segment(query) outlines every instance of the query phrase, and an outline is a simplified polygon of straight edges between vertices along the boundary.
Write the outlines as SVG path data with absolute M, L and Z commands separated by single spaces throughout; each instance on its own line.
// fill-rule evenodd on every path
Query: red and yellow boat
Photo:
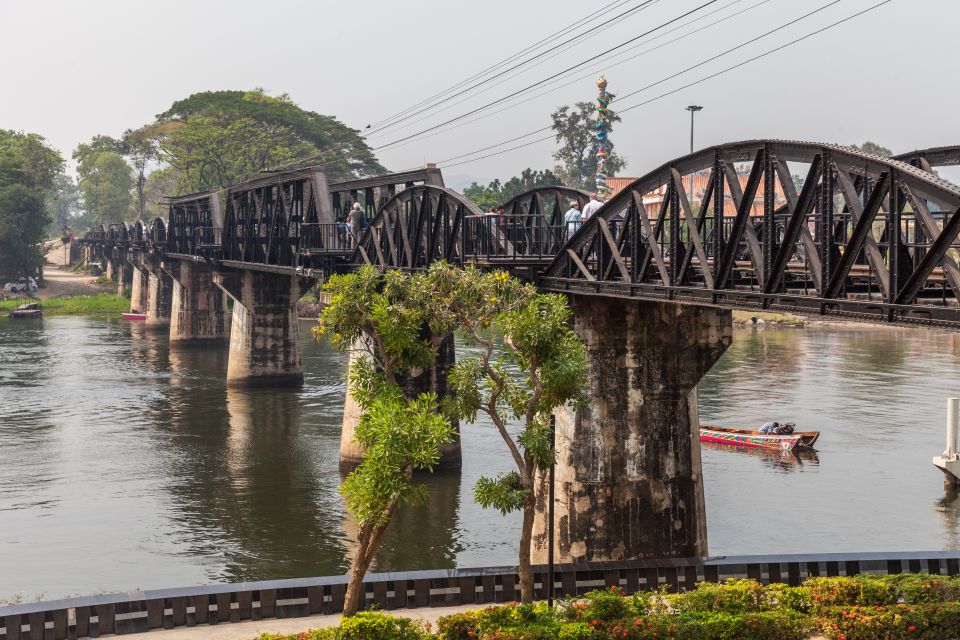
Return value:
M 791 451 L 797 448 L 811 448 L 820 436 L 820 432 L 796 432 L 789 434 L 759 433 L 758 431 L 738 429 L 709 425 L 700 425 L 699 429 L 701 442 L 708 442 L 736 446 Z

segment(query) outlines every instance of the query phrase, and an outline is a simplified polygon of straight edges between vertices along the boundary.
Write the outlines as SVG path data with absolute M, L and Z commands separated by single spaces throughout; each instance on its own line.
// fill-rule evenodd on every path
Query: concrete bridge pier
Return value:
M 138 257 L 133 257 L 129 260 L 132 270 L 131 294 L 130 311 L 134 313 L 147 313 L 149 305 L 149 291 L 150 273 L 142 266 L 142 258 Z
M 133 276 L 133 266 L 125 259 L 118 259 L 116 261 L 117 289 L 117 296 L 124 296 L 128 286 L 132 286 Z
M 731 311 L 710 307 L 572 295 L 575 330 L 586 343 L 588 364 L 587 405 L 574 413 L 567 408 L 556 412 L 556 448 L 555 561 L 570 562 L 704 556 L 707 552 L 707 535 L 700 453 L 696 385 L 731 343 Z M 537 516 L 534 528 L 533 563 L 545 563 L 547 558 L 547 473 L 537 479 Z
M 438 340 L 437 357 L 432 366 L 400 380 L 407 396 L 412 397 L 425 392 L 435 392 L 441 401 L 447 394 L 448 387 L 447 380 L 450 370 L 456 361 L 454 336 L 451 334 Z M 342 474 L 350 472 L 363 461 L 363 450 L 354 439 L 354 431 L 359 421 L 361 410 L 348 389 L 345 397 L 340 448 L 339 467 Z M 441 454 L 439 463 L 435 469 L 443 471 L 456 471 L 462 468 L 462 459 L 459 426 L 455 423 L 456 435 L 455 440 L 441 447 Z M 367 351 L 361 338 L 350 353 L 350 365 Z
M 303 277 L 252 270 L 215 273 L 214 282 L 234 300 L 233 305 L 227 375 L 227 384 L 231 386 L 284 387 L 298 387 L 304 383 L 296 305 L 300 297 L 310 289 L 313 281 Z
M 227 337 L 226 324 L 226 297 L 223 291 L 214 284 L 212 269 L 204 263 L 184 261 L 173 261 L 164 265 L 164 270 L 172 277 L 172 290 L 170 319 L 170 343 L 179 343 L 198 341 L 222 340 Z
M 146 302 L 145 307 L 140 311 L 147 314 L 145 323 L 147 327 L 160 328 L 170 327 L 171 319 L 171 310 L 173 281 L 169 273 L 162 269 L 158 260 L 153 257 L 145 257 L 140 264 L 141 271 L 147 273 L 147 281 Z

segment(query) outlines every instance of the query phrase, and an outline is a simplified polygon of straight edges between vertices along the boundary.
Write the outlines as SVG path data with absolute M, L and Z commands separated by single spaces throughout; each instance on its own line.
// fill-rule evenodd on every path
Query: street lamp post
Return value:
M 691 113 L 690 135 L 690 153 L 692 154 L 694 150 L 694 116 L 696 112 L 701 110 L 704 108 L 699 105 L 690 105 L 685 108 Z M 691 173 L 690 180 L 690 192 L 689 199 L 692 208 L 693 194 L 693 176 Z

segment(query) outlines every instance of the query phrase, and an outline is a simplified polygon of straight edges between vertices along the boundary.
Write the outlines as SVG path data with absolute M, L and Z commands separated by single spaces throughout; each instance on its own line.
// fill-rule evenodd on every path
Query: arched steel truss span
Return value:
M 537 187 L 520 194 L 503 204 L 504 214 L 491 215 L 482 211 L 465 196 L 449 189 L 431 185 L 419 185 L 400 192 L 382 205 L 377 215 L 361 238 L 352 260 L 354 264 L 371 264 L 380 268 L 419 269 L 441 259 L 456 264 L 474 264 L 505 267 L 520 275 L 535 277 L 543 267 L 550 262 L 566 241 L 563 216 L 569 202 L 574 199 L 582 206 L 589 198 L 584 191 L 559 185 Z
M 928 171 L 932 171 L 937 167 L 960 165 L 960 145 L 953 145 L 951 146 L 943 146 L 917 150 L 893 156 L 893 160 L 899 160 Z
M 839 145 L 777 140 L 757 140 L 716 146 L 673 160 L 633 182 L 610 201 L 568 241 L 540 278 L 540 287 L 548 290 L 857 316 L 899 322 L 960 324 L 960 243 L 960 187 L 907 162 L 870 155 Z M 705 186 L 691 204 L 682 177 L 699 174 Z

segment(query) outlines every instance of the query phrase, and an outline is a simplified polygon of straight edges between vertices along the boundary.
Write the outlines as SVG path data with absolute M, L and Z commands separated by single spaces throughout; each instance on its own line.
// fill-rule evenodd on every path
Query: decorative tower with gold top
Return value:
M 596 138 L 597 142 L 597 159 L 595 183 L 598 195 L 602 197 L 608 193 L 609 189 L 606 182 L 606 162 L 608 154 L 608 104 L 611 96 L 606 92 L 607 82 L 606 78 L 601 74 L 597 81 L 597 86 L 599 90 L 597 101 Z

